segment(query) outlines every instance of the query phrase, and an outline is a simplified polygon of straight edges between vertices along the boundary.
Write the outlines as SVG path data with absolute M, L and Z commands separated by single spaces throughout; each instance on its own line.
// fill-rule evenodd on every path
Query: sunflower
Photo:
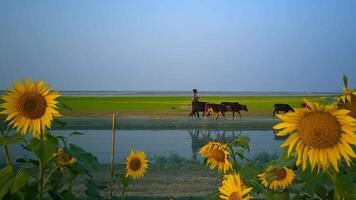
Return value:
M 69 156 L 66 155 L 63 149 L 61 149 L 57 151 L 57 162 L 59 163 L 61 172 L 64 172 L 65 170 L 64 166 L 67 165 L 72 165 L 76 163 L 77 161 L 77 159 L 75 157 Z
M 19 84 L 16 80 L 14 87 L 6 92 L 8 93 L 1 98 L 5 101 L 1 106 L 4 110 L 0 113 L 7 115 L 6 120 L 11 122 L 9 124 L 13 126 L 17 131 L 21 131 L 24 136 L 29 130 L 33 135 L 38 137 L 43 129 L 51 127 L 51 122 L 54 116 L 59 116 L 56 105 L 57 101 L 55 99 L 60 95 L 56 92 L 49 92 L 50 86 L 43 81 L 32 82 L 30 78 L 26 81 L 21 81 Z
M 207 164 L 211 164 L 210 168 L 213 169 L 217 167 L 219 171 L 223 171 L 224 173 L 229 170 L 232 166 L 231 162 L 228 158 L 229 153 L 226 148 L 227 146 L 226 144 L 222 144 L 218 142 L 209 142 L 209 143 L 202 147 L 199 152 L 203 157 L 207 159 Z
M 258 175 L 259 179 L 261 180 L 263 185 L 267 188 L 275 190 L 280 189 L 284 189 L 290 186 L 293 181 L 295 177 L 295 175 L 294 171 L 286 167 L 280 168 L 274 168 L 271 166 L 269 166 L 265 172 L 261 174 Z M 274 180 L 268 180 L 268 177 L 272 175 L 273 179 Z
M 64 165 L 70 165 L 76 163 L 77 159 L 74 157 L 65 155 L 65 153 L 63 149 L 61 149 L 57 151 L 57 157 L 58 155 L 57 159 L 59 164 Z
M 276 125 L 273 128 L 278 130 L 283 129 L 277 133 L 277 136 L 284 136 L 291 132 L 291 134 L 281 146 L 288 148 L 287 156 L 289 157 L 294 149 L 297 158 L 296 165 L 298 166 L 302 165 L 302 169 L 305 170 L 309 161 L 312 171 L 316 165 L 320 169 L 326 170 L 331 164 L 334 169 L 338 171 L 339 162 L 343 157 L 349 167 L 351 163 L 351 158 L 355 158 L 356 156 L 351 146 L 356 144 L 356 137 L 354 133 L 356 129 L 356 120 L 348 114 L 350 110 L 338 109 L 336 104 L 330 105 L 322 106 L 317 103 L 313 103 L 305 100 L 305 102 L 309 108 L 296 109 L 295 113 L 289 113 L 285 115 L 277 115 L 283 122 Z
M 223 180 L 222 185 L 219 189 L 220 193 L 220 199 L 225 200 L 248 200 L 252 197 L 248 194 L 252 189 L 253 188 L 248 188 L 243 182 L 239 174 L 233 173 L 234 174 L 225 175 Z
M 339 101 L 341 106 L 342 107 L 346 109 L 350 110 L 350 116 L 356 118 L 356 91 L 352 91 L 348 89 L 350 88 L 344 87 L 344 95 L 338 98 Z
M 147 156 L 144 152 L 140 151 L 131 151 L 129 155 L 126 160 L 126 177 L 130 177 L 129 176 L 136 180 L 140 179 L 144 174 L 146 171 L 148 167 L 148 161 Z

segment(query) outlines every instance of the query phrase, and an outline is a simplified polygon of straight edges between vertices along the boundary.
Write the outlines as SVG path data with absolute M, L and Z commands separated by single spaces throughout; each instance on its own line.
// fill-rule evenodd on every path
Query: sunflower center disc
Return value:
M 139 170 L 141 166 L 141 162 L 140 159 L 136 158 L 133 158 L 130 163 L 130 168 L 134 171 L 135 171 Z
M 326 148 L 334 146 L 338 142 L 341 135 L 341 130 L 340 125 L 336 118 L 329 113 L 321 112 L 313 112 L 304 116 L 300 121 L 297 128 L 300 137 L 305 144 L 312 147 L 317 148 Z
M 229 200 L 241 200 L 241 199 L 237 192 L 232 192 L 234 193 L 231 193 L 228 199 Z
M 284 180 L 286 178 L 287 174 L 286 170 L 284 169 L 273 169 L 272 172 L 276 177 L 277 175 L 277 179 L 280 180 Z
M 225 162 L 225 153 L 221 150 L 214 150 L 212 153 L 212 158 L 218 162 Z
M 34 94 L 30 93 L 28 94 L 24 94 L 21 98 L 20 96 L 19 103 L 20 109 L 23 115 L 27 118 L 32 119 L 36 119 L 42 117 L 45 112 L 46 108 L 46 101 L 44 97 L 39 94 Z

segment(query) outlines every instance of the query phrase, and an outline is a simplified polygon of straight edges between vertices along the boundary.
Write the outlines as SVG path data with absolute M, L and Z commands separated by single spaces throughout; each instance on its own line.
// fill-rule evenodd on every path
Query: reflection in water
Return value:
M 212 140 L 227 142 L 231 141 L 235 136 L 242 135 L 246 136 L 250 138 L 250 157 L 258 153 L 265 152 L 278 154 L 282 152 L 280 145 L 282 141 L 280 138 L 275 138 L 275 134 L 271 131 L 238 131 L 220 131 L 198 130 L 118 130 L 116 133 L 116 143 L 115 156 L 116 162 L 123 162 L 126 157 L 129 153 L 131 149 L 138 150 L 142 150 L 148 153 L 151 158 L 158 157 L 167 157 L 173 152 L 182 157 L 189 159 L 194 158 L 192 159 L 202 160 L 202 157 L 198 153 L 200 148 Z M 83 130 L 84 135 L 77 135 L 70 138 L 68 142 L 76 144 L 88 151 L 94 154 L 98 157 L 98 161 L 102 163 L 106 163 L 110 162 L 111 141 L 111 130 Z M 19 146 L 12 146 L 9 153 L 17 154 L 16 158 L 24 156 L 30 159 L 31 155 L 22 150 Z M 56 135 L 68 136 L 72 131 L 58 130 L 52 132 Z M 1 161 L 3 161 L 3 155 L 0 154 Z

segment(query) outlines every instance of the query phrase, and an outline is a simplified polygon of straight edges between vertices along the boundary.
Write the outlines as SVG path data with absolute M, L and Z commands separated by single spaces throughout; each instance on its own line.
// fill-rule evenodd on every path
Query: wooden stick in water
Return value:
M 111 158 L 110 175 L 112 179 L 114 176 L 114 172 L 115 156 L 115 137 L 116 139 L 115 130 L 115 114 L 113 114 L 112 117 L 112 141 L 111 154 Z M 110 186 L 110 197 L 112 197 L 112 186 Z

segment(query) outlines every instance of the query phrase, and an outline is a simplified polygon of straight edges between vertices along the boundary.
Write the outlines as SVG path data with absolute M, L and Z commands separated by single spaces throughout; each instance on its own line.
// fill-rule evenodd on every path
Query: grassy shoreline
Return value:
M 202 96 L 200 101 L 219 103 L 223 101 L 239 102 L 247 105 L 249 112 L 241 112 L 242 116 L 241 121 L 238 117 L 232 119 L 231 113 L 227 113 L 227 120 L 215 120 L 214 117 L 209 118 L 191 119 L 188 118 L 191 108 L 191 97 L 187 96 L 120 96 L 116 97 L 88 96 L 82 96 L 78 97 L 72 96 L 59 97 L 58 101 L 63 103 L 73 110 L 64 109 L 60 109 L 64 116 L 60 119 L 67 124 L 64 128 L 58 125 L 53 126 L 57 129 L 111 129 L 111 118 L 112 114 L 116 114 L 117 118 L 117 129 L 133 130 L 148 129 L 208 129 L 241 130 L 269 130 L 279 121 L 272 118 L 273 106 L 274 103 L 286 103 L 299 108 L 304 98 L 318 102 L 322 101 L 321 96 L 245 96 L 241 97 L 231 96 L 225 96 L 221 97 L 213 96 Z
M 97 116 L 104 116 L 109 114 L 116 113 L 123 117 L 133 116 L 156 117 L 162 117 L 166 118 L 173 117 L 187 116 L 191 108 L 191 97 L 187 96 L 149 96 L 125 97 L 121 96 L 117 97 L 84 97 L 67 96 L 58 98 L 58 101 L 63 103 L 72 109 L 71 111 L 64 109 L 61 110 L 64 115 L 77 116 L 86 116 L 90 115 Z M 266 115 L 271 115 L 273 110 L 273 103 L 286 103 L 299 108 L 304 98 L 314 101 L 321 102 L 321 96 L 310 96 L 306 97 L 300 96 L 246 96 L 242 97 L 226 96 L 222 97 L 210 96 L 204 96 L 199 99 L 206 102 L 219 103 L 223 101 L 239 102 L 242 104 L 246 104 L 249 110 L 246 114 L 255 116 Z
M 227 113 L 227 120 L 214 120 L 214 117 L 209 118 L 191 119 L 188 118 L 191 108 L 191 97 L 187 96 L 122 96 L 114 97 L 90 96 L 86 97 L 65 96 L 57 99 L 72 109 L 70 110 L 62 108 L 61 112 L 64 116 L 60 119 L 66 123 L 65 129 L 107 129 L 111 129 L 111 118 L 112 114 L 116 114 L 117 118 L 117 129 L 135 130 L 146 129 L 215 129 L 234 130 L 238 129 L 245 130 L 270 130 L 279 120 L 272 119 L 273 103 L 286 103 L 299 108 L 304 98 L 318 102 L 322 101 L 321 96 L 245 96 L 241 97 L 231 96 L 225 96 L 221 97 L 213 96 L 202 96 L 200 101 L 219 103 L 223 101 L 239 102 L 247 105 L 249 112 L 241 112 L 242 116 L 241 121 L 237 116 L 233 121 L 231 113 Z M 64 129 L 63 127 L 55 124 L 54 129 Z
M 244 96 L 240 97 L 232 96 L 225 96 L 221 97 L 213 96 L 202 96 L 200 101 L 219 103 L 223 101 L 239 102 L 247 105 L 249 112 L 242 111 L 242 120 L 237 117 L 232 119 L 231 113 L 227 113 L 227 120 L 221 119 L 215 120 L 213 115 L 211 118 L 189 119 L 188 115 L 191 109 L 191 97 L 187 96 L 118 96 L 114 97 L 92 96 L 63 96 L 58 98 L 59 101 L 72 109 L 60 107 L 60 111 L 63 115 L 58 119 L 66 124 L 63 128 L 58 122 L 53 125 L 53 129 L 78 130 L 83 130 L 94 129 L 98 130 L 111 129 L 111 121 L 112 114 L 116 114 L 117 118 L 117 129 L 132 130 L 143 130 L 150 129 L 154 130 L 171 129 L 201 129 L 224 130 L 269 130 L 279 121 L 272 118 L 273 106 L 274 103 L 287 103 L 294 107 L 299 107 L 304 98 L 318 102 L 322 102 L 322 96 Z

